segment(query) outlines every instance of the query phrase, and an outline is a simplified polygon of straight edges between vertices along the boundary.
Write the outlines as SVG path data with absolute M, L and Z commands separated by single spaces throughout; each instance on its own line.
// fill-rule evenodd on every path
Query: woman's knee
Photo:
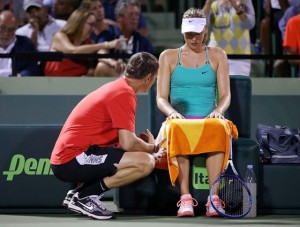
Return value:
M 95 70 L 94 76 L 103 77 L 112 77 L 117 76 L 116 72 L 115 72 L 114 68 L 113 68 L 102 62 L 98 62 L 98 63 Z

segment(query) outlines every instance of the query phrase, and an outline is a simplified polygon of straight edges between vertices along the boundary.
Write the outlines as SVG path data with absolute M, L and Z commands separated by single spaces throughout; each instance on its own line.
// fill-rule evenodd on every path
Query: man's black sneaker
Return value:
M 81 213 L 90 217 L 97 219 L 109 219 L 114 217 L 114 213 L 106 209 L 103 204 L 100 200 L 101 197 L 97 196 L 99 195 L 93 195 L 82 198 L 78 198 L 78 192 L 76 192 L 69 203 L 68 208 L 73 211 L 79 213 Z
M 67 193 L 67 194 L 62 203 L 62 207 L 63 206 L 67 207 L 68 205 L 75 193 L 74 190 L 69 190 Z

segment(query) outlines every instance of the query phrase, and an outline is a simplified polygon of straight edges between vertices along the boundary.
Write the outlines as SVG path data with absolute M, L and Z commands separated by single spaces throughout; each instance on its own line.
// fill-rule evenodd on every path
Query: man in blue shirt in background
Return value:
M 118 1 L 115 7 L 115 13 L 117 25 L 113 28 L 112 35 L 113 39 L 123 37 L 127 40 L 123 44 L 121 48 L 117 50 L 113 50 L 109 53 L 116 53 L 133 54 L 144 51 L 153 54 L 154 51 L 153 46 L 149 39 L 142 35 L 137 31 L 139 18 L 141 13 L 140 4 L 138 0 L 118 0 Z M 113 77 L 118 76 L 123 73 L 126 64 L 126 60 L 122 59 L 117 60 L 112 58 L 100 58 L 95 71 L 95 76 L 104 76 Z M 98 53 L 106 54 L 108 51 L 104 50 Z M 109 39 L 105 41 L 110 41 Z

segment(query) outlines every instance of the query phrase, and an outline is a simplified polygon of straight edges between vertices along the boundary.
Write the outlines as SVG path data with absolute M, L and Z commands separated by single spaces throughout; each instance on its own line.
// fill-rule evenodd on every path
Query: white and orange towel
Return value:
M 209 118 L 207 119 L 176 119 L 168 120 L 163 123 L 157 139 L 158 140 L 163 137 L 167 137 L 167 141 L 162 145 L 167 147 L 167 157 L 156 164 L 156 168 L 169 170 L 170 179 L 173 186 L 174 186 L 179 172 L 176 156 L 179 155 L 193 155 L 218 151 L 221 152 L 225 152 L 225 157 L 223 167 L 224 168 L 228 160 L 228 156 L 230 149 L 230 134 L 234 140 L 238 138 L 238 131 L 235 125 L 231 121 L 214 118 Z

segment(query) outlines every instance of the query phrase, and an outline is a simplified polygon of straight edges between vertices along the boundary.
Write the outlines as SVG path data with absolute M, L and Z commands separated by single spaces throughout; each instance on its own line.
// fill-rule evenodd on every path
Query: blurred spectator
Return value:
M 151 7 L 153 12 L 164 12 L 165 10 L 161 0 L 155 0 L 150 2 L 152 2 L 152 7 Z
M 140 13 L 140 3 L 136 0 L 119 0 L 115 8 L 116 20 L 118 25 L 114 27 L 113 35 L 114 39 L 121 37 L 127 38 L 125 43 L 124 41 L 122 47 L 118 50 L 114 50 L 109 53 L 121 53 L 132 54 L 143 51 L 153 53 L 153 47 L 150 40 L 140 34 L 137 30 Z M 123 73 L 125 65 L 125 61 L 121 60 L 112 59 L 102 59 L 104 58 L 100 59 L 96 68 L 95 75 L 98 76 L 118 76 Z M 107 51 L 102 51 L 99 53 L 107 53 Z
M 20 1 L 8 0 L 0 0 L 0 12 L 4 10 L 11 10 L 14 14 L 18 22 L 18 26 L 25 24 L 24 23 L 24 15 L 25 17 L 24 11 L 22 5 L 21 3 L 20 5 Z
M 287 53 L 287 54 L 292 55 L 300 55 L 300 31 L 299 27 L 300 23 L 300 14 L 297 15 L 289 19 L 287 23 L 286 29 L 283 46 Z M 300 59 L 292 59 L 288 61 L 290 62 L 289 63 L 298 65 L 299 67 L 300 63 Z M 298 77 L 300 77 L 300 72 L 298 69 Z
M 44 0 L 44 6 L 48 9 L 48 13 L 52 15 L 54 18 L 63 20 L 67 20 L 74 10 L 76 10 L 80 5 L 82 1 L 83 0 Z
M 61 31 L 57 32 L 54 36 L 51 46 L 51 51 L 59 51 L 64 53 L 77 54 L 84 54 L 97 53 L 100 49 L 105 48 L 118 48 L 122 40 L 118 39 L 110 42 L 98 43 L 97 44 L 93 43 L 90 37 L 96 22 L 95 16 L 88 9 L 82 8 L 74 11 L 69 18 L 66 24 Z M 52 61 L 46 62 L 45 71 L 45 76 L 92 76 L 95 74 L 93 72 L 94 68 L 93 59 L 89 60 L 83 59 L 73 60 L 68 58 L 64 58 L 63 61 L 59 61 L 53 62 Z
M 45 8 L 46 7 L 48 11 L 49 12 L 47 13 L 52 15 L 52 10 L 53 4 L 55 0 L 43 0 L 43 4 Z
M 15 32 L 17 28 L 18 23 L 17 19 L 13 13 L 9 10 L 5 10 L 0 13 L 0 53 L 3 54 L 23 52 L 34 52 L 35 50 L 33 44 L 29 38 L 23 36 L 15 35 Z M 26 59 L 17 59 L 16 64 L 16 70 L 17 76 L 36 76 L 38 73 L 37 68 L 37 64 L 33 61 Z M 13 67 L 11 58 L 0 58 L 0 77 L 5 77 L 12 76 L 12 67 Z
M 101 0 L 105 10 L 105 16 L 106 18 L 111 20 L 116 21 L 115 8 L 118 1 L 119 0 Z M 147 37 L 149 34 L 149 32 L 147 26 L 146 21 L 142 13 L 140 13 L 137 30 L 142 35 Z M 139 6 L 141 12 L 141 10 L 140 1 L 138 0 L 134 1 L 139 3 Z
M 289 7 L 284 13 L 284 14 L 281 18 L 279 22 L 279 28 L 281 32 L 282 36 L 282 40 L 284 40 L 286 27 L 287 23 L 290 18 L 295 16 L 299 14 L 300 14 L 300 2 L 298 2 L 298 3 L 294 5 Z
M 102 5 L 101 1 L 97 0 L 83 0 L 82 5 L 82 7 L 88 8 L 94 15 L 96 19 L 95 25 L 91 38 L 95 43 L 100 43 L 108 40 L 112 40 L 114 39 L 114 35 L 113 34 L 114 28 L 112 24 L 108 22 L 105 18 L 105 14 L 103 5 Z M 116 25 L 116 23 L 113 24 Z
M 155 12 L 164 12 L 165 10 L 165 9 L 161 0 L 148 1 L 148 3 L 150 7 L 150 9 L 148 9 L 148 5 L 145 2 L 145 0 L 140 0 L 141 10 L 143 12 L 148 12 L 146 11 Z M 171 3 L 174 4 L 174 2 Z
M 274 54 L 283 54 L 282 42 L 281 33 L 278 26 L 279 21 L 288 5 L 288 0 L 280 0 L 282 1 L 276 0 L 271 0 L 270 4 L 271 8 L 271 11 L 273 15 L 272 20 L 273 24 L 271 25 L 272 24 L 269 25 L 271 30 L 268 30 L 273 32 L 275 37 L 275 50 Z M 268 41 L 269 45 L 270 43 L 270 38 Z M 271 32 L 268 33 L 271 34 Z
M 272 0 L 270 1 L 279 2 L 280 7 L 283 11 L 284 13 L 286 9 L 291 6 L 295 5 L 300 1 L 298 0 Z
M 250 31 L 255 26 L 255 13 L 251 0 L 221 0 L 217 1 L 213 0 L 206 0 L 203 10 L 206 15 L 208 15 L 208 23 L 211 31 L 210 36 L 209 46 L 215 47 L 216 46 L 221 47 L 228 54 L 251 54 Z M 229 75 L 240 75 L 249 76 L 251 68 L 251 60 L 246 59 L 236 60 L 229 59 Z
M 281 55 L 285 52 L 282 46 L 283 41 L 283 37 L 281 31 L 279 27 L 279 23 L 286 9 L 291 5 L 295 5 L 297 0 L 265 0 L 264 5 L 266 16 L 261 20 L 260 27 L 260 38 L 263 51 L 264 54 L 274 54 Z M 290 69 L 290 65 L 288 61 L 282 59 L 278 59 L 273 62 L 272 59 L 270 62 L 266 62 L 265 74 L 269 74 L 269 70 L 273 67 L 273 72 L 272 76 L 277 77 L 288 77 L 291 73 Z M 274 38 L 273 40 L 272 34 L 274 34 Z
M 264 10 L 265 16 L 260 22 L 260 40 L 262 47 L 262 52 L 265 54 L 270 54 L 270 48 L 271 46 L 270 41 L 271 37 L 270 30 L 270 21 L 271 5 L 270 0 L 263 0 L 262 2 Z
M 26 13 L 28 17 L 29 22 L 23 26 L 17 29 L 16 34 L 26 36 L 31 39 L 38 51 L 49 51 L 51 42 L 54 34 L 58 31 L 65 25 L 66 21 L 62 20 L 55 19 L 49 15 L 47 9 L 43 5 L 43 0 L 24 0 L 23 8 Z
M 280 29 L 279 28 L 279 22 L 285 11 L 290 5 L 294 5 L 298 0 L 264 0 L 265 16 L 266 17 L 262 19 L 260 23 L 260 38 L 264 54 L 269 54 L 271 53 L 272 41 L 271 37 L 272 33 L 274 33 L 275 41 L 275 45 L 274 54 L 281 54 L 283 53 L 282 42 L 283 41 Z M 270 17 L 272 13 L 272 25 L 270 22 Z
M 147 12 L 148 10 L 148 8 L 147 3 L 146 5 L 144 0 L 140 0 L 141 8 L 141 12 Z

